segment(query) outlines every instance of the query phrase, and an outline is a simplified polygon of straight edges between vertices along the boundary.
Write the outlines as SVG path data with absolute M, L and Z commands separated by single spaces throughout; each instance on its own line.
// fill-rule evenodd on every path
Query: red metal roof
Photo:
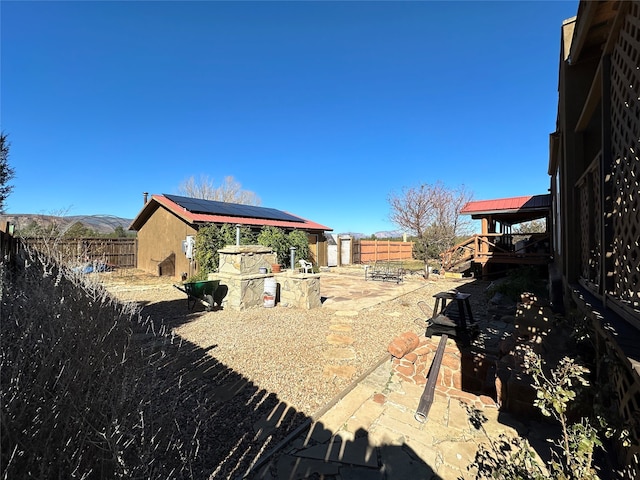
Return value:
M 551 205 L 551 198 L 550 194 L 545 194 L 541 195 L 526 196 L 506 198 L 489 200 L 475 201 L 467 203 L 460 213 L 473 215 L 495 213 L 514 213 L 526 211 L 541 211 L 548 210 Z
M 161 205 L 188 223 L 192 224 L 207 223 L 228 223 L 253 226 L 271 226 L 283 228 L 306 230 L 332 231 L 332 228 L 325 226 L 286 212 L 300 219 L 300 222 L 256 218 L 194 213 L 179 205 L 162 195 L 152 195 L 151 199 L 147 202 L 141 211 L 133 221 L 129 229 L 134 230 L 139 230 L 155 210 Z

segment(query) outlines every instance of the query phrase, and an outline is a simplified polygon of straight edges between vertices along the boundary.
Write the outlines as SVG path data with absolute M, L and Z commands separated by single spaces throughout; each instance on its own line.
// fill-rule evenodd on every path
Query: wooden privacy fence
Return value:
M 114 267 L 129 268 L 137 266 L 137 238 L 90 238 L 45 240 L 37 238 L 24 238 L 25 244 L 55 258 L 62 263 L 68 264 L 73 263 L 81 264 L 86 263 L 100 262 Z
M 371 263 L 379 261 L 405 260 L 409 260 L 413 258 L 413 242 L 408 242 L 385 240 L 358 240 L 353 241 L 353 259 L 354 263 Z

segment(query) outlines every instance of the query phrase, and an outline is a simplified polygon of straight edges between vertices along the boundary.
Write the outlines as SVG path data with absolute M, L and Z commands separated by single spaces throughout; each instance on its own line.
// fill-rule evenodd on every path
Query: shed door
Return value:
M 327 245 L 327 253 L 328 257 L 327 262 L 327 266 L 332 267 L 334 267 L 338 265 L 338 245 L 331 244 L 333 245 Z
M 340 238 L 340 249 L 341 247 L 340 255 L 341 265 L 347 265 L 351 264 L 351 238 Z
M 318 266 L 318 236 L 315 234 L 308 234 L 307 237 L 308 237 L 309 249 L 311 258 L 305 260 L 310 261 Z

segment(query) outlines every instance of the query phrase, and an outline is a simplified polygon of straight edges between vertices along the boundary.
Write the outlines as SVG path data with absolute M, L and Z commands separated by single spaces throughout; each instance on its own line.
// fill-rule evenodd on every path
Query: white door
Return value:
M 351 262 L 351 238 L 349 237 L 347 238 L 341 238 L 340 243 L 341 249 L 340 254 L 341 265 L 349 265 Z
M 327 262 L 329 267 L 334 267 L 338 265 L 338 245 L 334 244 L 327 246 Z

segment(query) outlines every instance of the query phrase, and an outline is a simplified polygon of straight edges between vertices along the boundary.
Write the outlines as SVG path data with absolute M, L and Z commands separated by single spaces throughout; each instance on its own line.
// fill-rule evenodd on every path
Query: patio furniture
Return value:
M 473 317 L 469 299 L 471 295 L 467 293 L 462 293 L 455 290 L 451 290 L 437 293 L 433 296 L 435 299 L 435 304 L 431 313 L 431 317 L 427 322 L 426 337 L 430 337 L 434 334 L 439 335 L 445 334 L 452 338 L 456 338 L 466 344 L 470 342 L 471 338 L 477 331 L 477 326 Z M 424 312 L 426 303 L 422 301 L 417 303 Z M 469 321 L 470 325 L 467 324 L 467 318 Z M 448 306 L 447 301 L 451 302 Z
M 365 268 L 365 279 L 385 281 L 394 281 L 397 283 L 403 282 L 404 269 L 396 264 L 389 262 L 375 262 L 372 266 L 368 264 Z
M 312 273 L 313 271 L 313 267 L 312 263 L 302 259 L 299 260 L 300 267 L 300 271 L 306 273 Z

